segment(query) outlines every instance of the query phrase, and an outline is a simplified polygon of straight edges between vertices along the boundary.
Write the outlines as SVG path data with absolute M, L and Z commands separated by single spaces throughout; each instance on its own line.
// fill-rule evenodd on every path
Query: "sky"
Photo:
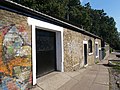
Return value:
M 96 9 L 103 9 L 105 13 L 107 13 L 108 16 L 113 17 L 116 23 L 117 30 L 120 32 L 120 0 L 80 0 L 82 5 L 87 4 L 85 3 L 90 2 L 91 8 Z

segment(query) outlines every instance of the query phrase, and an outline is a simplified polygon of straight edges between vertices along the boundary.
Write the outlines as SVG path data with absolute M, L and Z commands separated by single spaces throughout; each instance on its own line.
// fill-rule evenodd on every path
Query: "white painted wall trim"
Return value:
M 101 50 L 101 48 L 98 49 Z
M 63 66 L 64 60 L 64 56 L 62 55 L 64 55 L 63 51 L 64 53 L 63 48 L 63 31 L 59 32 L 56 32 L 56 53 L 57 63 L 56 61 L 57 66 L 57 70 L 62 71 L 60 72 L 64 72 L 64 64 Z M 59 40 L 60 40 L 60 41 L 59 42 Z
M 85 65 L 83 66 L 86 67 L 89 65 L 87 64 Z
M 88 53 L 89 56 L 93 54 L 93 51 L 92 53 Z
M 28 18 L 28 24 L 31 25 L 37 26 L 43 29 L 49 29 L 51 32 L 51 30 L 54 31 L 63 31 L 63 27 L 62 27 L 52 24 L 42 21 L 29 17 Z
M 94 57 L 98 58 L 99 56 L 99 48 L 98 43 L 99 42 L 95 41 L 95 56 L 96 54 L 96 43 L 97 45 L 98 50 L 97 48 L 98 52 L 97 50 L 97 56 Z
M 97 59 L 99 56 L 96 56 Z
M 42 21 L 29 17 L 28 18 L 28 24 L 31 25 L 32 25 L 32 64 L 33 78 L 33 84 L 34 86 L 37 82 L 36 77 L 36 38 L 35 34 L 36 32 L 36 28 L 40 28 L 40 29 L 49 31 L 56 32 L 56 54 L 57 64 L 56 62 L 57 66 L 57 70 L 62 71 L 60 72 L 64 72 L 64 64 L 63 66 L 64 58 L 64 53 L 63 49 L 64 51 L 63 46 L 63 27 L 62 27 L 52 24 Z
M 36 42 L 35 37 L 36 39 L 35 34 L 35 27 L 36 26 L 32 25 L 32 65 L 33 79 L 33 85 L 37 84 L 36 83 Z
M 62 57 L 61 68 L 61 72 L 64 72 L 64 44 L 63 40 L 64 42 L 63 34 L 64 30 L 62 31 L 61 32 L 61 46 L 62 54 L 61 52 L 62 56 L 60 57 Z
M 95 44 L 98 44 L 98 42 L 95 42 Z
M 83 41 L 83 44 L 88 44 L 88 41 Z

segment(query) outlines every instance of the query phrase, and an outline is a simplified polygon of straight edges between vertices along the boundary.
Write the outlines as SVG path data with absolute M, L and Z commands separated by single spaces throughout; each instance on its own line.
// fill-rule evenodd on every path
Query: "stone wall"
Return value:
M 0 90 L 27 90 L 31 87 L 32 79 L 31 61 L 31 28 L 32 27 L 28 26 L 27 20 L 27 17 L 11 12 L 4 10 L 0 10 Z
M 73 71 L 78 69 L 84 66 L 84 62 L 83 51 L 83 41 L 88 41 L 90 38 L 92 41 L 92 53 L 87 53 L 87 56 L 88 60 L 87 58 L 88 65 L 91 65 L 95 63 L 95 41 L 96 39 L 92 37 L 82 34 L 82 33 L 67 29 L 64 29 L 64 42 L 63 40 L 64 44 L 64 70 L 67 71 Z M 98 38 L 98 43 L 102 44 L 101 43 L 100 40 Z M 88 48 L 88 43 L 87 45 L 87 50 Z
M 84 47 L 82 45 L 83 41 L 82 43 L 82 34 L 80 33 L 75 32 L 71 30 L 65 29 L 64 30 L 64 37 L 63 38 L 64 42 L 63 40 L 64 44 L 64 63 L 65 69 L 64 67 L 65 71 L 72 71 L 77 68 L 79 68 L 80 64 L 81 62 L 82 64 L 83 54 L 83 48 L 80 47 Z
M 104 49 L 105 48 L 106 57 L 105 55 L 104 59 L 107 59 L 110 53 L 109 49 L 110 50 L 109 48 L 111 47 L 109 45 L 105 45 Z

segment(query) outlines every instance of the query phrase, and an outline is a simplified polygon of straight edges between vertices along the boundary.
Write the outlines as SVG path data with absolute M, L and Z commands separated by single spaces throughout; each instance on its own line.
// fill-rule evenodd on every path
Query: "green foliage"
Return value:
M 80 0 L 12 0 L 14 1 L 21 4 L 34 9 L 41 12 L 46 13 L 46 14 L 58 17 L 66 19 L 75 23 L 79 26 L 92 33 L 95 34 L 104 39 L 104 41 L 110 44 L 110 48 L 111 47 L 114 49 L 120 50 L 120 33 L 118 33 L 116 26 L 115 28 L 116 22 L 115 23 L 114 18 L 107 15 L 104 11 L 105 10 L 100 10 L 92 9 L 89 2 L 87 3 L 83 6 L 81 5 Z
M 106 55 L 106 51 L 107 50 L 103 49 L 103 59 Z
M 95 64 L 98 64 L 99 63 L 98 59 L 96 62 L 95 60 Z
M 113 50 L 110 46 L 110 53 L 114 51 Z
M 114 70 L 118 72 L 119 74 L 120 72 L 120 62 L 116 62 L 115 64 L 116 65 L 112 67 L 113 69 Z

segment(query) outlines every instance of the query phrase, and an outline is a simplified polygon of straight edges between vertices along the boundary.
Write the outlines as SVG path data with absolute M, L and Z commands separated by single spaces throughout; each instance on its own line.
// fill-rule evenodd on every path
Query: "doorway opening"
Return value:
M 37 77 L 39 77 L 51 72 L 56 70 L 56 33 L 54 32 L 47 31 L 36 28 L 36 71 Z
M 84 44 L 84 65 L 87 65 L 87 44 Z

